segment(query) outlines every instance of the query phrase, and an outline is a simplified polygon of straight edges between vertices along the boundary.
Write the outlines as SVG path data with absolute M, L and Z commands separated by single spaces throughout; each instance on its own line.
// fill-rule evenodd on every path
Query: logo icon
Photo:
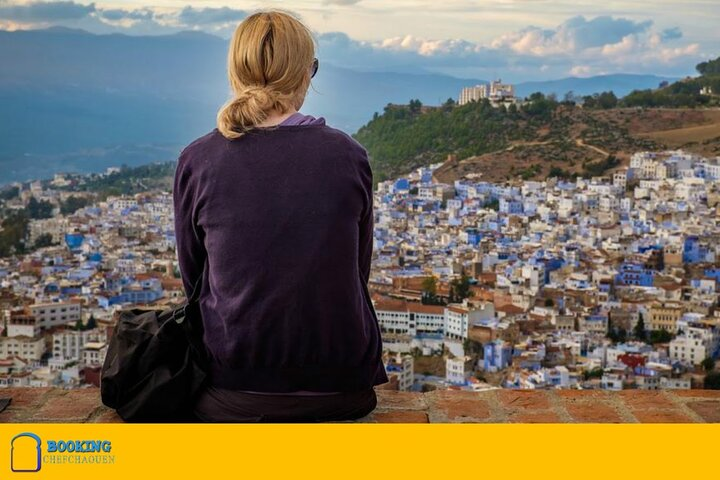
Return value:
M 41 468 L 41 440 L 35 433 L 25 432 L 14 436 L 11 440 L 11 471 L 16 472 L 38 472 Z

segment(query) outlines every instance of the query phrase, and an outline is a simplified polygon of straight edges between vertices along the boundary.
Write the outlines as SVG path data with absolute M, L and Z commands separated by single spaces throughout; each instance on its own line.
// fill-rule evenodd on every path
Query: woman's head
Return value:
M 234 98 L 219 110 L 217 121 L 218 130 L 227 138 L 238 138 L 247 130 L 264 121 L 272 110 L 282 114 L 301 107 L 310 83 L 311 71 L 315 54 L 315 43 L 310 30 L 290 13 L 275 10 L 254 13 L 239 24 L 231 40 L 228 57 L 228 74 Z

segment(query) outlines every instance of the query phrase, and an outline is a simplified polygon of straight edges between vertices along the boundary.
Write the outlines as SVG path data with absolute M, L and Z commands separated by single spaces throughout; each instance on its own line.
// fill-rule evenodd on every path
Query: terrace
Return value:
M 616 392 L 593 390 L 580 391 L 576 390 L 491 390 L 479 392 L 445 390 L 422 393 L 393 391 L 377 388 L 378 405 L 375 411 L 356 422 L 371 423 L 720 423 L 720 391 L 706 390 L 628 390 Z M 71 423 L 113 423 L 122 421 L 114 412 L 101 404 L 98 388 L 67 390 L 52 388 L 9 388 L 0 390 L 0 398 L 13 398 L 10 404 L 0 415 L 0 423 L 66 422 Z

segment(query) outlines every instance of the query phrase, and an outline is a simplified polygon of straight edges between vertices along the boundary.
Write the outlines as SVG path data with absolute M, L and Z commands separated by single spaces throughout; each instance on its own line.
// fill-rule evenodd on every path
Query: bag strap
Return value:
M 206 259 L 203 266 L 203 271 L 194 284 L 191 294 L 187 299 L 187 303 L 196 303 L 199 299 L 203 281 L 206 273 L 205 273 L 208 267 L 208 260 Z
M 194 282 L 193 289 L 189 297 L 186 294 L 186 301 L 182 304 L 174 308 L 170 311 L 170 315 L 177 323 L 182 323 L 188 307 L 198 302 L 202 286 L 203 280 L 206 274 L 206 271 L 209 267 L 208 261 L 206 257 L 203 268 L 203 271 L 198 279 Z
M 199 278 L 195 281 L 192 292 L 186 302 L 182 305 L 172 310 L 172 319 L 180 324 L 185 333 L 189 346 L 195 355 L 195 359 L 205 368 L 207 364 L 207 351 L 202 341 L 202 324 L 194 325 L 189 319 L 186 311 L 189 306 L 198 302 L 202 285 L 206 272 L 209 268 L 207 257 L 204 263 L 203 271 Z

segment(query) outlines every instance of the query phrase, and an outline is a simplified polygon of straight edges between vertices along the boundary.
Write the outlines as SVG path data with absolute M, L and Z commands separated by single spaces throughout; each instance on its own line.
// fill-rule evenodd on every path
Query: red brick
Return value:
M 78 421 L 86 421 L 90 416 L 101 404 L 99 393 L 99 389 L 95 388 L 69 390 L 62 395 L 54 396 L 47 401 L 32 417 L 32 421 L 65 421 L 69 422 Z
M 616 410 L 607 404 L 599 402 L 579 402 L 566 405 L 566 409 L 573 419 L 582 423 L 622 423 L 622 419 Z
M 392 410 L 394 411 L 377 412 L 373 412 L 370 421 L 380 423 L 428 423 L 428 416 L 426 412 L 415 410 Z
M 479 392 L 438 390 L 426 394 L 431 398 L 430 403 L 431 411 L 438 411 L 446 417 L 448 421 L 464 418 L 470 420 L 487 420 L 490 416 L 490 411 L 487 402 L 483 400 Z
M 555 394 L 562 399 L 569 400 L 590 400 L 605 399 L 609 397 L 609 392 L 602 390 L 588 390 L 566 389 L 559 390 L 554 390 Z
M 513 423 L 563 423 L 556 413 L 552 411 L 535 411 L 533 412 L 519 412 L 509 416 L 509 421 Z
M 0 390 L 0 397 L 5 398 L 12 398 L 11 402 L 8 408 L 32 408 L 37 406 L 51 389 L 49 388 L 27 388 L 11 388 Z
M 534 410 L 545 410 L 551 408 L 545 391 L 508 390 L 496 390 L 497 397 L 505 408 L 511 409 Z
M 698 401 L 696 402 L 690 402 L 686 404 L 690 408 L 707 422 L 712 423 L 720 423 L 720 402 L 714 401 Z
M 671 393 L 679 397 L 709 398 L 720 399 L 720 390 L 705 390 L 696 389 L 692 390 L 675 390 Z
M 120 417 L 114 410 L 108 409 L 103 409 L 100 413 L 95 416 L 92 420 L 93 423 L 123 423 L 123 421 Z
M 674 407 L 674 403 L 666 397 L 664 393 L 660 391 L 636 390 L 626 390 L 617 392 L 618 397 L 624 400 L 626 405 L 632 410 L 661 409 L 670 409 Z
M 678 410 L 669 409 L 665 410 L 640 410 L 632 413 L 642 423 L 694 423 L 694 421 L 684 413 Z
M 7 409 L 0 413 L 0 424 L 7 423 L 13 423 L 22 421 L 22 419 L 19 415 L 19 412 Z
M 423 398 L 423 394 L 418 392 L 409 392 L 385 390 L 376 390 L 377 402 L 378 408 L 385 409 L 421 410 L 428 408 Z

